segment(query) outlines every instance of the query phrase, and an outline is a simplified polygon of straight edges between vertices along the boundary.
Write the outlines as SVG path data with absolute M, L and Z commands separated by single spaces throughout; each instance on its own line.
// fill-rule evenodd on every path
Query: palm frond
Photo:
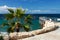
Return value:
M 5 17 L 7 20 L 15 18 L 14 17 L 14 15 L 10 14 L 5 14 Z
M 2 27 L 6 26 L 10 26 L 9 25 L 6 21 L 6 23 L 4 23 L 3 22 Z
M 14 28 L 13 27 L 9 27 L 7 30 L 8 33 L 13 32 L 14 32 Z M 13 29 L 12 30 L 12 28 L 13 28 Z
M 30 26 L 25 24 L 24 26 L 24 30 L 28 32 L 30 30 Z
M 29 15 L 25 17 L 25 22 L 28 24 L 32 24 L 32 17 L 33 16 Z
M 25 12 L 26 11 L 19 8 L 17 8 L 16 11 L 16 16 L 20 18 L 24 16 Z
M 8 10 L 10 13 L 14 13 L 14 10 L 12 9 L 8 9 Z

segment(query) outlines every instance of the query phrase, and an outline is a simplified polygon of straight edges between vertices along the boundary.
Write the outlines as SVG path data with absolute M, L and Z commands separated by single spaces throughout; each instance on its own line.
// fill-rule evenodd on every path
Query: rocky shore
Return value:
M 41 38 L 46 38 L 47 37 L 47 40 L 49 40 L 49 38 L 48 37 L 54 38 L 53 36 L 58 36 L 58 34 L 57 35 L 54 35 L 55 33 L 60 33 L 59 31 L 60 29 L 59 28 L 60 23 L 57 23 L 50 20 L 45 20 L 44 27 L 42 29 L 34 30 L 34 31 L 30 31 L 30 32 L 19 32 L 19 33 L 14 32 L 14 33 L 10 33 L 10 35 L 9 36 L 10 36 L 11 40 L 20 40 L 21 38 L 22 40 L 41 40 Z M 7 35 L 4 37 L 4 40 L 9 40 L 9 37 Z M 56 31 L 56 28 L 58 31 Z M 46 39 L 44 39 L 44 40 L 46 40 Z M 47 35 L 50 35 L 50 36 Z M 58 24 L 58 25 L 57 25 Z M 58 29 L 57 29 L 58 28 Z M 45 36 L 44 35 L 45 35 Z M 43 39 L 42 39 L 43 40 Z M 53 39 L 52 40 L 53 40 Z

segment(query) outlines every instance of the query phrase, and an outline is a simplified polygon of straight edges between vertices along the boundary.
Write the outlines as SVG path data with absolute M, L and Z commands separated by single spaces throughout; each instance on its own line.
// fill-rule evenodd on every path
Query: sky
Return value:
M 38 13 L 38 14 L 45 13 L 52 13 L 50 14 L 56 13 L 60 13 L 60 0 L 0 0 L 0 13 L 2 13 L 7 12 L 7 8 L 14 8 L 12 9 L 16 8 L 23 7 L 21 8 L 27 10 L 27 13 L 33 14 Z

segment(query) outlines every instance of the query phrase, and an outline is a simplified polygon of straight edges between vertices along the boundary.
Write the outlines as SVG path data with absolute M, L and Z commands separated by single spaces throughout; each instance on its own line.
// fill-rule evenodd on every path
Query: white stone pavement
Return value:
M 23 39 L 21 40 L 60 40 L 60 26 L 60 22 L 54 22 L 56 23 L 52 22 L 48 22 L 48 20 L 45 25 L 46 27 L 44 28 L 51 26 L 55 26 L 53 25 L 58 26 L 59 26 L 59 28 L 56 30 L 46 33 L 34 36 L 35 37 L 31 37 Z

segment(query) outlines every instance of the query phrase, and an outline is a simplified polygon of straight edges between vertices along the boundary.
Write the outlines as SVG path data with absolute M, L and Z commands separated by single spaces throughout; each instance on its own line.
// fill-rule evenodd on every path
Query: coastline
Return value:
M 17 39 L 18 37 L 19 40 L 21 39 L 25 40 L 25 39 L 29 40 L 31 37 L 34 38 L 36 37 L 34 36 L 38 37 L 40 37 L 36 35 L 42 35 L 43 33 L 43 35 L 47 33 L 48 35 L 48 33 L 53 31 L 59 27 L 57 27 L 58 25 L 52 21 L 48 20 L 46 20 L 43 28 L 41 29 L 36 30 L 28 32 L 20 32 L 19 31 L 18 36 L 16 32 L 12 33 L 10 33 L 10 37 L 14 39 Z M 9 39 L 7 35 L 6 37 L 3 38 L 6 40 L 8 40 Z M 59 22 L 59 24 L 60 24 L 60 23 Z M 32 38 L 32 40 L 33 40 L 33 39 Z M 16 37 L 17 37 L 17 38 L 16 38 Z

